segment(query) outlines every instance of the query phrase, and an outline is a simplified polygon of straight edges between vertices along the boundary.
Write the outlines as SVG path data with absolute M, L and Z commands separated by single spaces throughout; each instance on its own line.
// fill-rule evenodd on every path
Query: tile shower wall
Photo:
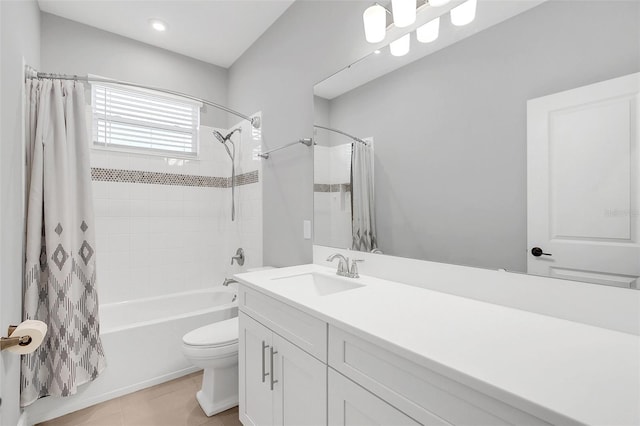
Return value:
M 221 285 L 224 278 L 248 268 L 262 265 L 262 204 L 261 163 L 254 153 L 261 147 L 261 133 L 252 129 L 248 122 L 238 123 L 242 130 L 241 137 L 233 136 L 236 143 L 236 174 L 248 178 L 236 187 L 236 220 L 231 222 L 231 190 L 228 186 L 231 174 L 231 162 L 223 146 L 213 136 L 211 127 L 201 126 L 199 141 L 200 154 L 197 160 L 92 149 L 91 162 L 94 173 L 93 187 L 97 230 L 97 271 L 102 304 L 155 296 Z M 244 248 L 247 260 L 244 267 L 230 265 L 231 257 L 239 246 Z M 111 172 L 97 169 L 111 169 L 152 173 L 153 179 L 142 173 Z M 115 177 L 116 181 L 104 181 Z
M 350 186 L 351 152 L 351 143 L 333 146 L 327 146 L 315 145 L 314 150 L 314 244 L 345 248 L 351 248 L 351 191 Z

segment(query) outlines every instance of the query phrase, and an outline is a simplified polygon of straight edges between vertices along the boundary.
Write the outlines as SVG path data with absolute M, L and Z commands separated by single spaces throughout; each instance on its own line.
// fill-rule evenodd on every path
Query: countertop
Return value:
M 367 276 L 352 280 L 365 286 L 324 296 L 287 290 L 275 278 L 315 272 L 335 277 L 335 269 L 312 264 L 242 274 L 234 276 L 243 284 L 428 368 L 552 423 L 578 423 L 594 425 L 640 425 L 640 336 L 633 335 L 479 301 Z

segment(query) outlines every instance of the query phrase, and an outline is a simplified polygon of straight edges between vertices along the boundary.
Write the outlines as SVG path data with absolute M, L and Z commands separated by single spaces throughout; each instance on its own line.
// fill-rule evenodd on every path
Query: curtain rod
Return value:
M 260 128 L 261 122 L 258 116 L 252 117 L 248 116 L 224 106 L 210 101 L 180 92 L 162 88 L 114 79 L 96 77 L 72 75 L 47 73 L 39 72 L 32 67 L 26 65 L 25 74 L 27 79 L 54 79 L 80 81 L 93 82 L 102 82 L 140 88 L 157 91 L 185 98 L 205 104 L 224 111 L 249 121 L 254 128 Z
M 303 144 L 309 147 L 310 146 L 314 145 L 313 139 L 309 138 L 304 138 L 306 139 L 301 139 L 271 150 L 267 151 L 263 153 L 259 153 L 258 156 L 263 157 L 261 158 L 267 159 L 270 157 L 270 153 L 271 153 L 299 144 Z
M 365 146 L 369 146 L 367 142 L 359 138 L 342 131 L 337 129 L 332 128 L 314 124 L 313 126 L 316 128 L 324 129 L 333 132 L 346 136 L 357 142 L 364 144 Z

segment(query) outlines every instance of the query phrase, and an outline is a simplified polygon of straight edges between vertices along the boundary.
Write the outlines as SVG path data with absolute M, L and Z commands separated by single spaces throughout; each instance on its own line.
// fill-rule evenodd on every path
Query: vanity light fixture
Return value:
M 377 3 L 367 8 L 363 14 L 363 18 L 366 40 L 371 43 L 379 43 L 385 39 L 387 28 L 387 19 L 386 14 L 392 15 L 394 25 L 400 28 L 412 25 L 417 19 L 418 3 L 421 11 L 426 3 L 431 7 L 439 7 L 447 4 L 451 0 L 391 0 L 392 11 Z M 467 0 L 450 10 L 451 23 L 456 26 L 463 26 L 469 24 L 476 18 L 477 0 Z M 417 40 L 422 43 L 431 43 L 439 37 L 440 15 L 417 28 L 416 33 Z M 410 32 L 389 44 L 392 56 L 404 56 L 410 51 Z
M 167 24 L 161 20 L 157 19 L 151 19 L 150 18 L 149 23 L 153 29 L 159 32 L 165 32 L 167 28 Z
M 408 33 L 396 40 L 390 43 L 390 51 L 392 55 L 398 57 L 406 55 L 410 49 L 410 33 Z
M 452 9 L 450 13 L 451 19 L 451 23 L 456 26 L 463 26 L 468 24 L 472 22 L 475 18 L 476 12 L 477 0 L 467 0 L 467 1 L 456 7 Z
M 366 40 L 370 43 L 377 43 L 383 41 L 386 35 L 386 18 L 387 10 L 379 4 L 375 4 L 364 10 L 363 17 L 365 36 Z
M 417 4 L 416 0 L 392 0 L 392 10 L 394 25 L 399 28 L 403 28 L 408 26 L 412 24 L 416 21 L 416 8 Z
M 429 43 L 434 41 L 438 38 L 439 32 L 440 21 L 440 17 L 428 22 L 416 29 L 417 40 L 422 43 Z

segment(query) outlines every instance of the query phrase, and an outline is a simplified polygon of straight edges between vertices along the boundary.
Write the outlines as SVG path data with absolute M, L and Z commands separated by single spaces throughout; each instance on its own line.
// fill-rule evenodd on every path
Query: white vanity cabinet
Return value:
M 239 356 L 240 390 L 240 419 L 244 425 L 300 425 L 327 426 L 392 425 L 423 425 L 434 426 L 457 425 L 480 426 L 519 425 L 540 426 L 552 424 L 576 425 L 580 422 L 535 405 L 495 388 L 478 383 L 470 383 L 469 378 L 448 370 L 420 355 L 392 345 L 370 333 L 362 333 L 359 328 L 334 320 L 331 314 L 313 314 L 326 306 L 322 300 L 315 305 L 313 299 L 296 301 L 262 289 L 259 285 L 241 284 L 239 288 L 240 334 Z
M 241 295 L 248 304 L 243 304 L 239 314 L 239 381 L 240 419 L 245 426 L 254 425 L 287 425 L 296 426 L 327 425 L 327 365 L 284 338 L 278 332 L 291 335 L 291 331 L 286 333 L 284 327 L 290 325 L 295 333 L 306 327 L 304 321 L 298 321 L 287 324 L 278 322 L 279 316 L 283 315 L 291 321 L 297 316 L 305 314 L 258 293 L 241 291 Z M 325 346 L 326 349 L 326 323 L 323 323 Z M 315 318 L 309 317 L 309 322 L 315 325 Z M 258 301 L 258 307 L 252 303 Z M 268 324 L 270 328 L 257 320 Z M 257 318 L 249 316 L 248 312 Z
M 329 325 L 329 350 L 328 363 L 331 369 L 341 373 L 391 406 L 397 411 L 398 424 L 491 426 L 506 425 L 549 425 L 549 423 L 522 411 L 500 400 L 480 392 L 415 363 L 410 360 L 343 330 Z M 353 391 L 342 391 L 345 404 L 354 407 L 365 397 L 357 395 L 355 387 Z M 332 384 L 335 380 L 330 373 L 329 384 L 330 393 L 336 387 Z M 401 412 L 416 423 L 401 420 Z M 330 395 L 330 419 L 340 418 L 331 414 L 332 404 Z M 387 409 L 380 409 L 385 413 L 392 413 Z M 348 397 L 354 398 L 355 403 L 348 400 Z M 573 424 L 565 420 L 562 424 Z
M 336 277 L 335 270 L 318 265 L 300 265 L 294 267 L 236 275 L 240 283 L 238 296 L 240 315 L 240 418 L 244 425 L 316 425 L 323 426 L 394 425 L 519 426 L 640 425 L 637 378 L 639 340 L 636 336 L 406 285 L 369 276 L 361 276 L 359 280 Z
M 270 361 L 270 353 L 273 337 L 271 331 L 243 313 L 239 311 L 239 374 L 240 404 L 241 410 L 240 415 L 242 423 L 246 426 L 253 425 L 267 425 L 273 423 L 273 392 L 271 388 L 270 366 L 266 364 Z
M 328 380 L 328 424 L 334 426 L 385 426 L 389 425 L 400 426 L 406 426 L 421 425 L 419 423 L 365 389 L 331 369 L 329 369 Z
M 547 423 L 494 398 L 474 390 L 374 344 L 260 292 L 240 285 L 239 321 L 240 327 L 239 339 L 240 419 L 245 426 L 284 425 L 298 426 L 423 425 L 433 426 L 456 425 L 543 425 Z

